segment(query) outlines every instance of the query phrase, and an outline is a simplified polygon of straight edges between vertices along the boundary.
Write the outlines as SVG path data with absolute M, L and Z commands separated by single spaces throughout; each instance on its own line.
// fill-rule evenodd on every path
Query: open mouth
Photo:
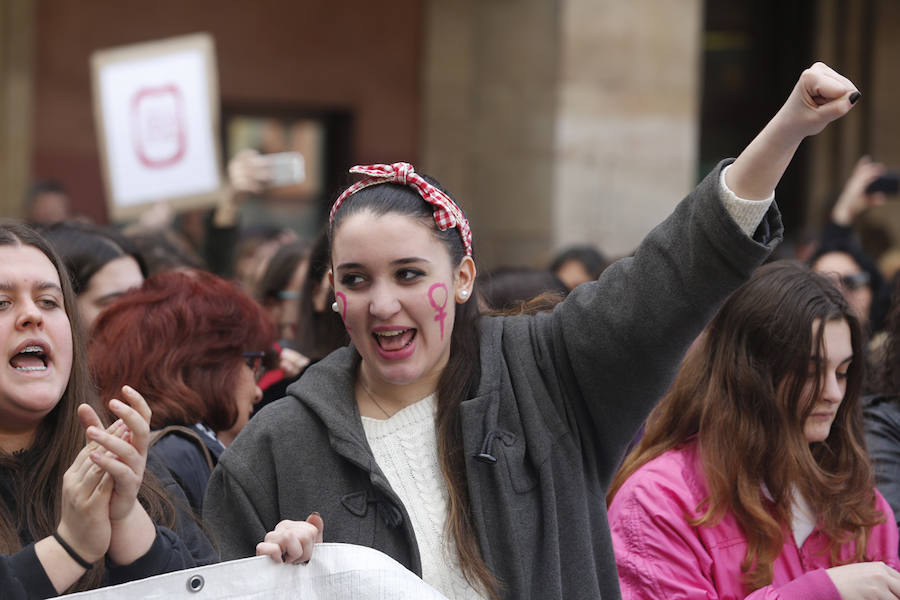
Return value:
M 9 364 L 18 371 L 25 372 L 43 371 L 47 369 L 47 353 L 44 347 L 37 345 L 29 345 L 16 354 L 9 360 Z
M 381 349 L 387 352 L 393 352 L 401 350 L 409 346 L 416 336 L 416 329 L 404 329 L 400 330 L 373 332 L 373 336 L 376 342 Z

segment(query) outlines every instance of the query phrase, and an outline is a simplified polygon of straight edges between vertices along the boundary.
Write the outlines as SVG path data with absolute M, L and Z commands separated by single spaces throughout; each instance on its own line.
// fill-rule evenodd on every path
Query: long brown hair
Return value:
M 696 508 L 699 515 L 692 524 L 713 526 L 728 512 L 734 516 L 747 539 L 747 551 L 741 566 L 748 592 L 772 583 L 772 566 L 784 545 L 782 525 L 791 521 L 794 491 L 806 498 L 829 541 L 831 560 L 836 564 L 841 545 L 855 541 L 855 561 L 863 561 L 871 529 L 885 519 L 875 508 L 873 475 L 863 445 L 860 394 L 865 359 L 863 334 L 858 320 L 838 290 L 828 280 L 798 263 L 779 262 L 760 268 L 745 285 L 733 293 L 687 357 L 670 391 L 651 413 L 642 439 L 615 476 L 607 499 L 610 503 L 622 484 L 645 463 L 678 446 L 696 439 L 710 496 Z M 803 426 L 822 394 L 823 369 L 821 355 L 825 323 L 844 320 L 850 328 L 853 359 L 848 369 L 846 391 L 826 441 L 808 444 L 803 433 Z M 813 393 L 802 393 L 808 380 L 817 381 Z M 769 491 L 771 501 L 762 494 L 762 485 Z
M 477 321 L 480 315 L 473 286 L 471 301 L 457 305 L 449 359 L 438 381 L 437 396 L 436 433 L 440 466 L 449 495 L 447 529 L 455 540 L 460 567 L 469 584 L 484 591 L 492 598 L 500 598 L 500 584 L 487 566 L 481 554 L 470 508 L 459 405 L 468 398 L 478 379 L 480 353 Z M 333 243 L 334 233 L 342 221 L 352 214 L 365 211 L 377 216 L 391 213 L 402 214 L 422 221 L 446 247 L 453 265 L 459 265 L 466 255 L 458 230 L 452 228 L 442 231 L 435 226 L 432 208 L 412 188 L 392 183 L 371 186 L 363 189 L 347 198 L 336 213 L 329 231 L 329 241 Z M 433 178 L 425 177 L 428 181 L 446 193 Z
M 4 497 L 0 494 L 0 553 L 10 554 L 22 549 L 21 531 L 36 541 L 49 536 L 56 528 L 60 520 L 63 476 L 85 444 L 84 431 L 77 417 L 76 410 L 81 403 L 91 404 L 105 422 L 111 422 L 108 410 L 96 402 L 87 368 L 82 330 L 70 279 L 56 252 L 45 239 L 28 226 L 12 223 L 0 223 L 0 246 L 31 246 L 42 252 L 56 268 L 61 284 L 64 308 L 69 320 L 73 344 L 72 368 L 66 388 L 57 404 L 39 424 L 32 445 L 24 453 L 10 454 L 0 450 L 0 468 L 8 473 L 12 484 L 13 504 L 8 506 Z M 157 484 L 145 481 L 138 496 L 155 522 L 171 526 L 174 521 L 174 510 Z M 103 576 L 102 562 L 84 574 L 70 591 L 92 589 L 100 586 Z

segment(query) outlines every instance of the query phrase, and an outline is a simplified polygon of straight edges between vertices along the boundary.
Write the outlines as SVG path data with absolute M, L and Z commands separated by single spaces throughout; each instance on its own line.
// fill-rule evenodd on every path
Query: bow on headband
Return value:
M 413 166 L 403 161 L 389 165 L 380 164 L 352 167 L 349 172 L 367 175 L 369 176 L 347 188 L 336 200 L 330 211 L 329 223 L 333 223 L 335 213 L 343 202 L 351 195 L 369 186 L 385 183 L 395 183 L 412 187 L 419 193 L 424 200 L 435 207 L 433 215 L 438 228 L 443 231 L 449 228 L 457 228 L 468 256 L 472 256 L 472 236 L 468 221 L 456 203 L 447 195 L 427 181 L 414 171 Z

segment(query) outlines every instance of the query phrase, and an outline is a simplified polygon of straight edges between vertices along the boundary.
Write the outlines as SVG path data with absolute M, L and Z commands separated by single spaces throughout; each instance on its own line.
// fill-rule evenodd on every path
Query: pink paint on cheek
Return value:
M 335 295 L 336 298 L 340 299 L 341 311 L 341 317 L 344 322 L 346 330 L 349 332 L 352 329 L 346 324 L 346 320 L 347 302 L 346 295 L 342 292 L 336 292 Z
M 444 340 L 444 325 L 447 314 L 445 310 L 448 298 L 447 286 L 442 283 L 435 283 L 428 289 L 428 298 L 431 306 L 435 309 L 436 313 L 434 320 L 440 323 L 441 340 Z

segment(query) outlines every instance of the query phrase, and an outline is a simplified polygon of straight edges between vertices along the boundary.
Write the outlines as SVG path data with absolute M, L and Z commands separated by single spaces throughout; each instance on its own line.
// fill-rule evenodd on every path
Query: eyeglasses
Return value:
M 244 358 L 246 365 L 250 368 L 254 375 L 256 381 L 260 380 L 264 372 L 263 363 L 263 359 L 265 356 L 265 352 L 261 351 L 250 351 L 242 353 L 242 358 Z
M 851 274 L 840 276 L 838 279 L 839 285 L 844 288 L 850 290 L 856 290 L 869 284 L 871 279 L 869 273 L 863 271 Z

